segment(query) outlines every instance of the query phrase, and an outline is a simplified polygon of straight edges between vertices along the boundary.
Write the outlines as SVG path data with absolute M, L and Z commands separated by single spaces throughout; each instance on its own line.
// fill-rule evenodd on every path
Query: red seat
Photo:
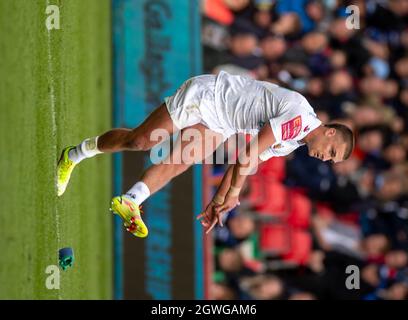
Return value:
M 312 250 L 312 240 L 310 234 L 306 231 L 296 229 L 292 229 L 292 232 L 290 232 L 290 251 L 284 254 L 282 258 L 286 262 L 294 263 L 300 265 L 304 265 L 308 262 L 310 254 Z
M 312 207 L 311 201 L 305 196 L 297 192 L 290 191 L 290 213 L 288 218 L 288 222 L 291 226 L 299 228 L 308 228 L 310 224 Z
M 282 184 L 274 180 L 270 180 L 265 183 L 265 198 L 263 202 L 255 207 L 255 210 L 259 212 L 259 214 L 271 216 L 277 218 L 284 218 L 287 216 L 289 208 L 288 195 L 288 191 L 286 187 Z
M 260 243 L 259 241 L 261 251 L 268 254 L 277 255 L 281 255 L 290 252 L 290 231 L 287 225 L 281 224 L 262 224 L 260 227 Z
M 262 180 L 259 176 L 255 175 L 252 175 L 248 177 L 248 181 L 250 190 L 248 195 L 245 198 L 246 201 L 249 201 L 252 206 L 256 206 L 264 202 L 265 196 L 265 189 L 264 184 Z
M 282 182 L 286 175 L 286 162 L 284 157 L 273 157 L 266 161 L 259 166 L 259 172 L 263 177 L 276 179 L 277 180 Z

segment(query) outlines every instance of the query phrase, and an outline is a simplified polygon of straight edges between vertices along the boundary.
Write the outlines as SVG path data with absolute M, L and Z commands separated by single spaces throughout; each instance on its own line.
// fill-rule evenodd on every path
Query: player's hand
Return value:
M 223 203 L 224 204 L 215 206 L 215 211 L 217 215 L 221 216 L 226 213 L 227 213 L 233 209 L 240 204 L 239 200 L 239 196 L 232 196 L 229 194 L 228 193 Z
M 203 227 L 207 228 L 211 225 L 212 225 L 215 220 L 214 226 L 217 221 L 217 216 L 215 212 L 215 207 L 217 204 L 212 200 L 207 206 L 204 212 L 203 212 L 196 217 L 197 220 L 201 220 L 200 222 Z M 205 232 L 208 233 L 208 232 L 209 231 Z
M 211 224 L 207 230 L 206 233 L 207 234 L 212 230 L 217 223 L 218 222 L 221 227 L 223 227 L 222 218 L 222 216 L 230 211 L 238 205 L 240 204 L 239 201 L 238 196 L 235 196 L 227 195 L 222 205 L 215 205 L 213 209 L 213 216 L 211 220 Z

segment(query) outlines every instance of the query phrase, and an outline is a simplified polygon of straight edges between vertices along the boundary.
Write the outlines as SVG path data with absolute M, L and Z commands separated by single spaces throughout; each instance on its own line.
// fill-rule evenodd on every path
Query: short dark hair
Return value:
M 355 145 L 355 137 L 353 131 L 348 127 L 342 124 L 336 123 L 330 123 L 325 125 L 327 127 L 336 129 L 337 132 L 339 132 L 343 140 L 346 144 L 346 148 L 343 160 L 347 160 L 351 155 Z

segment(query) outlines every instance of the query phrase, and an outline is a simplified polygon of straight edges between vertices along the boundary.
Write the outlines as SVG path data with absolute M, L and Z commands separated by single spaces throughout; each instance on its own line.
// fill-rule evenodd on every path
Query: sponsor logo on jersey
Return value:
M 282 124 L 281 128 L 282 134 L 282 139 L 283 141 L 295 138 L 300 132 L 302 127 L 302 121 L 301 116 L 298 116 Z
M 304 132 L 308 132 L 310 129 L 310 127 L 308 126 L 306 126 L 303 131 Z

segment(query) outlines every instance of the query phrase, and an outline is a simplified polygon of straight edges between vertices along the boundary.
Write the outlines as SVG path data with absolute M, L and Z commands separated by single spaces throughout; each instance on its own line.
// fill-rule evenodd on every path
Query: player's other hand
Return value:
M 204 212 L 203 212 L 197 216 L 197 220 L 202 220 L 200 221 L 201 225 L 205 228 L 209 228 L 212 225 L 214 221 L 217 222 L 217 217 L 215 213 L 215 207 L 217 204 L 212 200 L 207 206 Z M 208 230 L 205 232 L 207 233 L 210 231 Z
M 222 205 L 217 204 L 213 201 L 210 202 L 204 212 L 197 216 L 197 220 L 202 219 L 201 223 L 203 227 L 207 228 L 206 233 L 207 234 L 214 228 L 217 223 L 223 228 L 222 216 L 230 211 L 240 204 L 238 196 L 227 195 Z
M 232 196 L 229 194 L 228 193 L 222 205 L 216 205 L 214 209 L 216 214 L 219 218 L 219 220 L 222 227 L 221 216 L 226 213 L 227 213 L 233 209 L 240 204 L 239 200 L 239 196 Z
M 217 223 L 222 227 L 223 227 L 222 218 L 222 216 L 230 211 L 240 204 L 239 201 L 238 196 L 234 196 L 228 195 L 227 196 L 224 201 L 223 204 L 219 205 L 220 204 L 214 204 L 212 207 L 212 213 L 210 221 L 211 222 L 210 226 L 209 224 L 203 225 L 209 229 L 206 230 L 206 234 L 207 234 L 214 228 Z

